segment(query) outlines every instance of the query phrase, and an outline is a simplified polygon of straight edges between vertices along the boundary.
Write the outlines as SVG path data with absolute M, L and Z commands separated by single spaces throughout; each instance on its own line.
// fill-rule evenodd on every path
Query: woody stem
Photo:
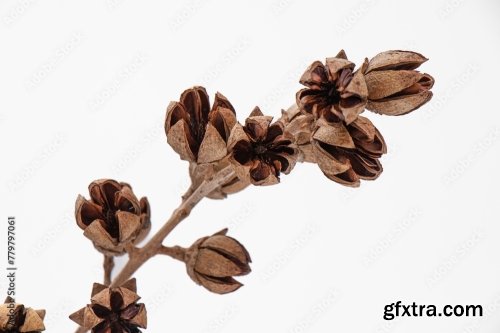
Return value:
M 166 247 L 161 244 L 164 240 L 177 225 L 187 217 L 195 206 L 205 197 L 220 186 L 226 183 L 235 176 L 235 172 L 231 166 L 227 166 L 212 177 L 202 182 L 195 190 L 191 186 L 184 196 L 182 201 L 178 208 L 174 210 L 171 216 L 155 235 L 151 238 L 145 246 L 141 248 L 135 248 L 129 252 L 129 259 L 123 268 L 110 284 L 110 287 L 118 287 L 132 277 L 132 276 L 144 263 L 152 257 L 158 254 L 164 254 L 183 261 L 185 249 L 177 246 L 171 247 Z M 84 333 L 89 330 L 79 326 L 75 333 Z M 106 258 L 104 264 L 106 266 Z
M 169 219 L 148 242 L 145 246 L 130 254 L 128 261 L 120 272 L 111 283 L 110 287 L 115 287 L 119 286 L 125 282 L 150 258 L 162 251 L 162 243 L 174 228 L 189 215 L 193 208 L 206 196 L 220 186 L 226 183 L 234 177 L 235 173 L 232 167 L 228 166 L 207 180 L 203 181 L 195 190 L 188 190 L 179 207 L 174 211 Z
M 115 257 L 111 256 L 104 255 L 103 270 L 104 268 L 104 285 L 109 286 L 111 282 L 111 277 L 112 271 L 114 267 L 114 258 Z
M 157 254 L 162 255 L 166 255 L 183 262 L 185 261 L 185 254 L 187 249 L 179 246 L 175 246 L 171 247 L 162 246 L 158 249 Z

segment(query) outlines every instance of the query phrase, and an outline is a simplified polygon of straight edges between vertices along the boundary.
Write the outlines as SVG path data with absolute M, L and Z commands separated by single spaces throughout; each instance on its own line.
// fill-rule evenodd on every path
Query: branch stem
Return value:
M 158 254 L 167 255 L 183 262 L 185 249 L 178 246 L 170 247 L 163 246 L 162 243 L 175 227 L 188 216 L 194 207 L 205 197 L 220 186 L 225 184 L 236 175 L 232 166 L 227 166 L 209 179 L 204 181 L 195 189 L 191 186 L 183 196 L 181 204 L 174 211 L 169 219 L 148 242 L 143 248 L 134 248 L 129 253 L 129 259 L 118 275 L 108 285 L 106 278 L 110 277 L 114 262 L 110 265 L 106 256 L 103 264 L 105 272 L 105 284 L 111 287 L 118 287 L 132 277 L 132 276 L 144 263 L 152 257 Z M 78 327 L 75 333 L 86 333 L 88 330 L 82 327 Z
M 162 246 L 158 249 L 157 254 L 162 255 L 166 255 L 180 261 L 185 262 L 185 254 L 187 249 L 179 246 L 175 246 L 171 247 Z
M 111 277 L 112 271 L 114 267 L 114 257 L 112 256 L 104 255 L 103 270 L 104 268 L 104 285 L 109 286 L 111 283 Z
M 115 287 L 119 286 L 125 282 L 149 259 L 161 251 L 162 243 L 174 228 L 190 214 L 192 209 L 206 196 L 218 187 L 228 182 L 236 174 L 231 166 L 227 166 L 209 179 L 204 181 L 194 190 L 190 188 L 184 196 L 180 206 L 174 211 L 169 219 L 148 242 L 144 247 L 137 250 L 129 256 L 129 259 L 121 271 L 112 282 L 110 286 Z

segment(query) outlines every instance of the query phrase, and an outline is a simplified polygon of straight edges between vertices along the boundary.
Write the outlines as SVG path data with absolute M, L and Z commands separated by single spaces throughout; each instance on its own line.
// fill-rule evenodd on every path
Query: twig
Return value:
M 115 257 L 111 256 L 104 255 L 103 270 L 104 268 L 104 285 L 109 286 L 111 283 L 111 277 L 112 271 L 114 267 L 114 258 Z
M 183 262 L 185 261 L 185 254 L 187 249 L 183 248 L 179 246 L 175 246 L 171 247 L 162 246 L 158 249 L 157 254 L 162 255 L 166 255 Z
M 129 252 L 129 259 L 121 271 L 110 284 L 110 288 L 119 286 L 125 282 L 148 260 L 156 254 L 164 254 L 169 255 L 176 259 L 181 260 L 181 248 L 177 247 L 169 248 L 162 245 L 163 241 L 176 226 L 189 215 L 192 209 L 206 196 L 220 186 L 226 183 L 234 177 L 235 173 L 232 166 L 227 166 L 209 179 L 204 181 L 194 190 L 190 187 L 184 196 L 180 206 L 174 211 L 169 219 L 148 242 L 143 248 L 134 248 L 134 250 Z M 75 333 L 84 333 L 88 331 L 80 326 Z
M 214 190 L 227 182 L 234 177 L 235 173 L 231 165 L 220 171 L 209 179 L 204 181 L 193 191 L 189 189 L 182 202 L 178 208 L 173 213 L 170 218 L 154 236 L 149 241 L 144 247 L 137 250 L 129 256 L 129 259 L 119 274 L 114 279 L 110 286 L 115 287 L 119 286 L 128 280 L 147 260 L 156 255 L 162 246 L 162 242 L 175 227 L 190 214 L 191 210 L 206 196 Z

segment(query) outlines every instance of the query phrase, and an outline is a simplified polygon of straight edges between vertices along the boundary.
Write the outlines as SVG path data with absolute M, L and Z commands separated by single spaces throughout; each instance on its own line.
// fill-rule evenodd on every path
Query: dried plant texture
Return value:
M 14 299 L 7 297 L 4 304 L 0 305 L 0 333 L 38 333 L 45 330 L 45 327 L 43 322 L 45 315 L 45 310 L 35 310 L 31 308 L 25 308 L 24 305 L 15 303 Z
M 377 178 L 383 170 L 379 158 L 387 152 L 386 144 L 381 134 L 375 127 L 368 118 L 358 116 L 352 123 L 348 124 L 334 117 L 319 120 L 316 124 L 316 128 L 312 135 L 312 150 L 317 163 L 320 168 L 328 178 L 340 184 L 352 187 L 356 187 L 360 185 L 360 180 L 373 180 Z
M 228 100 L 221 94 L 217 93 L 212 108 L 210 108 L 209 98 L 205 88 L 197 86 L 183 91 L 179 102 L 171 102 L 167 109 L 167 113 L 165 127 L 168 142 L 174 150 L 180 155 L 181 159 L 200 164 L 214 162 L 224 158 L 227 154 L 226 145 L 230 132 L 236 121 L 236 116 L 234 108 Z
M 419 72 L 415 70 L 417 68 L 428 59 L 416 52 L 395 50 L 380 53 L 370 60 L 366 69 L 365 75 L 368 91 L 368 98 L 367 109 L 380 114 L 389 115 L 403 115 L 415 110 L 427 102 L 432 98 L 432 92 L 429 90 L 433 87 L 434 81 L 432 76 L 428 74 Z
M 297 92 L 296 96 L 297 104 L 307 113 L 311 114 L 317 119 L 325 115 L 332 114 L 349 124 L 354 121 L 359 114 L 363 112 L 367 101 L 368 93 L 363 72 L 363 68 L 354 71 L 355 65 L 347 59 L 346 53 L 342 50 L 334 58 L 327 58 L 325 64 L 316 61 L 310 65 L 300 79 L 300 83 L 307 87 Z
M 239 123 L 235 125 L 231 134 L 228 144 L 231 160 L 235 166 L 236 173 L 240 179 L 248 179 L 253 185 L 271 185 L 279 182 L 279 177 L 281 172 L 287 174 L 292 170 L 296 163 L 297 159 L 297 150 L 293 141 L 293 137 L 285 131 L 285 125 L 280 121 L 271 123 L 273 118 L 269 116 L 264 116 L 257 106 L 245 122 L 245 126 L 240 125 Z
M 138 200 L 129 184 L 119 182 L 109 179 L 102 179 L 92 182 L 89 186 L 90 200 L 85 199 L 83 196 L 79 195 L 76 202 L 75 213 L 78 226 L 84 230 L 84 235 L 92 241 L 97 250 L 109 256 L 124 254 L 126 246 L 135 244 L 141 241 L 147 234 L 151 228 L 149 203 L 146 196 Z
M 181 95 L 179 102 L 171 102 L 167 109 L 165 128 L 168 143 L 179 154 L 180 158 L 190 162 L 190 174 L 193 186 L 198 186 L 204 180 L 209 178 L 229 164 L 227 160 L 227 144 L 232 128 L 237 122 L 234 108 L 227 98 L 220 93 L 216 93 L 214 104 L 210 107 L 209 97 L 204 87 L 196 86 L 184 91 Z M 218 199 L 223 198 L 228 194 L 234 193 L 248 186 L 249 182 L 241 182 L 236 177 L 211 193 L 209 197 Z
M 354 64 L 347 60 L 345 54 L 342 50 L 335 58 L 327 58 L 326 64 L 316 61 L 304 73 L 300 82 L 308 87 L 299 91 L 296 95 L 297 105 L 283 112 L 282 119 L 287 132 L 291 133 L 299 150 L 299 161 L 316 163 L 328 178 L 344 185 L 355 187 L 360 185 L 360 180 L 374 180 L 383 172 L 379 158 L 388 151 L 381 134 L 368 118 L 360 116 L 365 107 L 377 113 L 389 115 L 401 115 L 413 111 L 431 99 L 434 80 L 429 74 L 423 74 L 415 70 L 428 59 L 417 53 L 408 51 L 388 51 L 379 54 L 369 61 L 365 59 L 364 64 L 354 73 Z
M 211 292 L 222 294 L 233 292 L 243 285 L 232 277 L 249 274 L 251 270 L 249 264 L 251 261 L 250 255 L 243 245 L 233 238 L 226 236 L 227 229 L 225 229 L 211 236 L 202 238 L 195 242 L 186 252 L 185 259 L 188 274 L 197 284 L 201 285 Z
M 110 288 L 98 283 L 94 283 L 91 299 L 91 303 L 71 315 L 70 319 L 80 325 L 86 330 L 91 330 L 92 333 L 141 333 L 140 328 L 146 328 L 147 324 L 147 316 L 145 304 L 136 302 L 141 298 L 137 295 L 136 280 L 132 279 L 117 288 Z

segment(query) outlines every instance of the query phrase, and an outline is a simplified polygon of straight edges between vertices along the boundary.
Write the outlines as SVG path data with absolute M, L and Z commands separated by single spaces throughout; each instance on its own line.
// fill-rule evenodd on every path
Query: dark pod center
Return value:
M 256 155 L 260 155 L 264 154 L 267 150 L 267 147 L 265 145 L 259 144 L 254 147 L 254 152 Z
M 339 93 L 335 84 L 332 84 L 328 86 L 327 90 L 327 94 L 328 104 L 335 104 L 339 102 L 340 100 L 340 93 Z
M 112 238 L 118 239 L 119 234 L 118 225 L 115 215 L 115 211 L 111 209 L 107 209 L 105 212 L 105 218 L 106 228 Z

